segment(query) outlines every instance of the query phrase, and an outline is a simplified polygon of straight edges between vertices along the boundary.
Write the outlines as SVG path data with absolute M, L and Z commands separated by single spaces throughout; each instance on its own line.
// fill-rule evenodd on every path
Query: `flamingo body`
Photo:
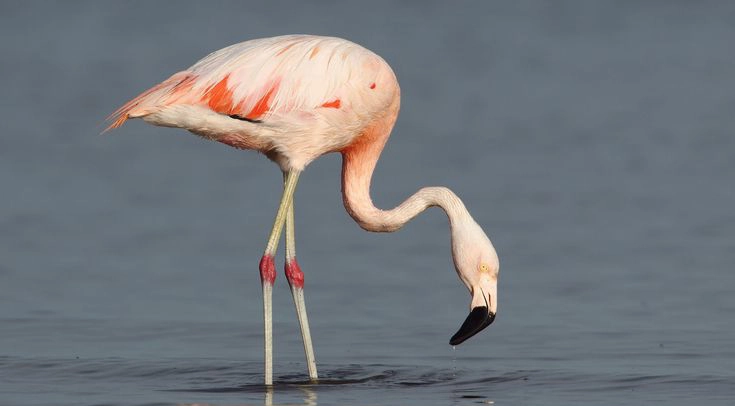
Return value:
M 320 155 L 343 150 L 354 143 L 372 123 L 381 118 L 397 115 L 400 91 L 395 75 L 387 63 L 377 55 L 358 45 L 342 39 L 304 35 L 290 35 L 278 37 L 247 41 L 224 48 L 209 55 L 185 71 L 179 72 L 125 104 L 112 115 L 110 128 L 120 127 L 128 118 L 140 118 L 155 125 L 184 128 L 196 134 L 237 148 L 258 150 L 277 162 L 283 170 L 302 169 Z

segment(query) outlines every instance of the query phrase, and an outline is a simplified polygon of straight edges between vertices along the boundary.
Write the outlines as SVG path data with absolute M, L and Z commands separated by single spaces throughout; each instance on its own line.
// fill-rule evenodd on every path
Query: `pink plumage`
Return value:
M 242 42 L 212 53 L 188 69 L 177 73 L 128 102 L 110 116 L 110 129 L 119 127 L 129 118 L 141 118 L 157 125 L 185 128 L 197 134 L 239 148 L 259 150 L 274 158 L 285 170 L 294 167 L 301 169 L 318 155 L 343 149 L 354 141 L 361 130 L 376 119 L 392 104 L 398 105 L 399 88 L 392 70 L 379 56 L 360 46 L 343 39 L 302 35 L 292 35 Z M 314 134 L 315 129 L 322 135 L 319 139 L 303 140 L 303 133 Z M 263 122 L 264 126 L 254 126 L 252 122 Z

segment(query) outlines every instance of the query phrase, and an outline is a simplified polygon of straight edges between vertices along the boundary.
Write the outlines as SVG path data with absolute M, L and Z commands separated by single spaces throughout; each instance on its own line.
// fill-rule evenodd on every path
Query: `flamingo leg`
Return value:
M 296 309 L 301 331 L 306 359 L 310 380 L 314 382 L 318 379 L 316 363 L 309 326 L 304 296 L 304 275 L 296 259 L 295 244 L 294 221 L 294 203 L 292 197 L 291 204 L 287 212 L 286 225 L 286 235 L 285 240 L 286 252 L 285 271 Z
M 265 385 L 272 385 L 272 377 L 273 373 L 272 362 L 272 289 L 276 274 L 274 262 L 274 257 L 287 214 L 300 173 L 299 171 L 289 171 L 285 176 L 284 190 L 264 254 L 260 262 L 260 272 L 263 295 L 264 335 L 264 367 Z

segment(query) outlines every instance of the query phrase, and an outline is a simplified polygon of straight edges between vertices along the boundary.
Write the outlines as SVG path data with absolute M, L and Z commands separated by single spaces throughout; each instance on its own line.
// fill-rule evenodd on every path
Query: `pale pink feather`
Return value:
M 129 118 L 144 117 L 176 104 L 206 107 L 219 114 L 236 115 L 250 119 L 266 119 L 274 113 L 285 113 L 295 111 L 311 111 L 321 108 L 349 108 L 354 100 L 354 88 L 373 90 L 378 72 L 368 60 L 380 59 L 375 54 L 351 42 L 337 38 L 300 35 L 285 36 L 248 41 L 227 47 L 208 55 L 188 69 L 174 75 L 128 102 L 108 117 L 111 123 L 107 130 L 119 127 Z M 180 126 L 169 122 L 169 126 Z

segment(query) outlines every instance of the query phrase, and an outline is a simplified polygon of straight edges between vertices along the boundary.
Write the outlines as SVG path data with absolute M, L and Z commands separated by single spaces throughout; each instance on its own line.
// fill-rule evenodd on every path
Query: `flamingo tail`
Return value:
M 109 115 L 105 120 L 111 123 L 102 133 L 122 126 L 127 119 L 132 118 L 141 117 L 154 112 L 160 108 L 171 104 L 179 99 L 190 90 L 196 77 L 190 72 L 185 71 L 179 72 L 162 82 L 145 91 L 136 97 L 129 101 Z

